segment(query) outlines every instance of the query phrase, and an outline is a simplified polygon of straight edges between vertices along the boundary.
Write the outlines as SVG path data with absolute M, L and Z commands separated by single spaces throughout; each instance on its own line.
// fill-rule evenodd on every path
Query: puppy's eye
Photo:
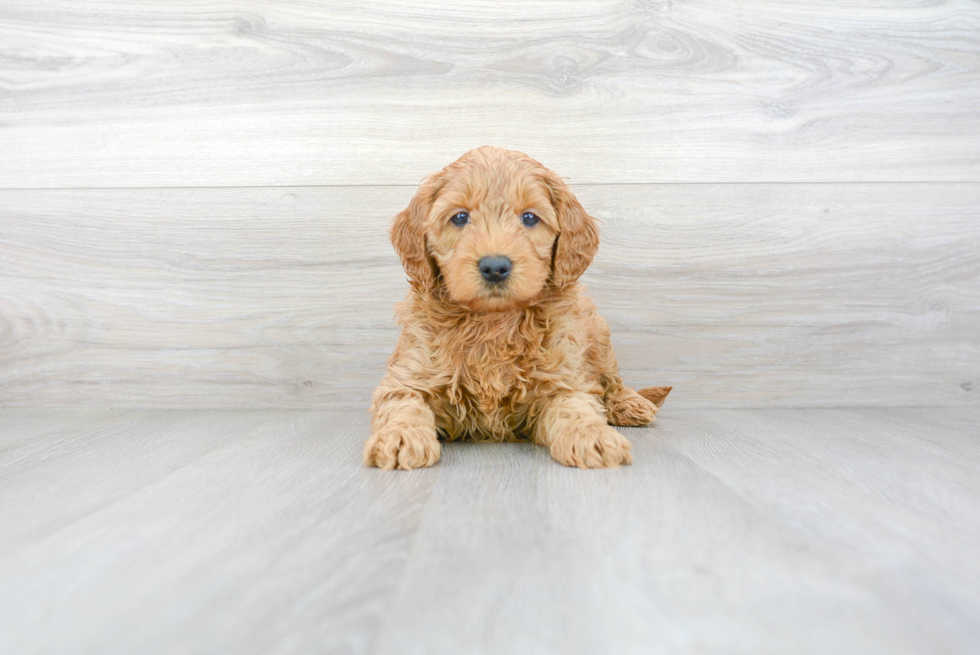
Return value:
M 454 215 L 450 219 L 453 224 L 457 226 L 464 226 L 468 221 L 470 215 L 466 212 L 459 212 Z
M 536 225 L 540 219 L 534 213 L 530 212 L 526 212 L 522 214 L 522 223 L 526 226 L 530 227 Z

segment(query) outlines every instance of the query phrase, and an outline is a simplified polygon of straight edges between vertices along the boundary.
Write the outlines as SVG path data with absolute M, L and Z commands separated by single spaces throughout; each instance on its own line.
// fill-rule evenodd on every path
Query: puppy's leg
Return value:
M 603 409 L 596 397 L 585 392 L 574 392 L 547 399 L 534 428 L 535 442 L 549 448 L 551 456 L 561 464 L 582 468 L 609 468 L 632 463 L 629 441 L 607 424 Z
M 587 317 L 585 328 L 589 333 L 591 345 L 586 354 L 590 371 L 603 390 L 601 401 L 606 410 L 609 424 L 620 426 L 638 426 L 648 424 L 655 419 L 658 407 L 653 403 L 625 385 L 618 371 L 618 365 L 610 337 L 610 333 L 607 323 L 598 313 L 591 301 L 583 299 L 584 312 Z
M 431 409 L 419 395 L 409 392 L 399 393 L 393 390 L 383 382 L 376 392 L 372 408 L 372 434 L 365 444 L 363 458 L 364 464 L 388 470 L 396 468 L 406 470 L 432 466 L 440 459 L 441 447 L 436 435 L 435 418 Z

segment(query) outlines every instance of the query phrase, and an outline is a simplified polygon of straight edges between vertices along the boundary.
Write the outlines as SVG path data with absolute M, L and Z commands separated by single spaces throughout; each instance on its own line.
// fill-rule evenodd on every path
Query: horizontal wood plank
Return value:
M 408 284 L 385 234 L 390 217 L 407 203 L 413 189 L 398 187 L 0 191 L 0 406 L 229 407 L 364 407 L 398 335 L 391 306 L 403 297 Z M 587 208 L 604 222 L 602 247 L 584 279 L 595 302 L 609 321 L 626 381 L 636 386 L 672 384 L 671 406 L 976 405 L 980 368 L 980 184 L 771 184 L 767 185 L 645 185 L 573 187 Z
M 434 3 L 420 0 L 393 3 L 221 2 L 16 2 L 0 6 L 0 186 L 4 188 L 411 184 L 473 147 L 490 144 L 525 150 L 576 183 L 823 181 L 980 181 L 980 6 L 970 2 L 825 3 L 710 0 L 683 3 L 609 0 Z

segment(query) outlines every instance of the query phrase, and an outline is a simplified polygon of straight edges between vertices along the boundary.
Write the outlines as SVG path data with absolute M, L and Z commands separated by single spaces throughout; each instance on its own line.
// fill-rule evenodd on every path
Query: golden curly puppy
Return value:
M 394 218 L 390 236 L 410 278 L 409 297 L 396 308 L 402 336 L 372 402 L 372 434 L 365 445 L 364 463 L 386 469 L 411 469 L 433 465 L 441 458 L 439 438 L 501 441 L 527 439 L 550 449 L 551 457 L 566 466 L 611 467 L 631 463 L 630 442 L 609 425 L 634 426 L 651 422 L 669 387 L 646 389 L 640 394 L 626 387 L 619 375 L 607 325 L 576 282 L 591 262 L 599 244 L 598 222 L 587 213 L 557 175 L 523 153 L 482 146 L 424 180 L 408 207 Z

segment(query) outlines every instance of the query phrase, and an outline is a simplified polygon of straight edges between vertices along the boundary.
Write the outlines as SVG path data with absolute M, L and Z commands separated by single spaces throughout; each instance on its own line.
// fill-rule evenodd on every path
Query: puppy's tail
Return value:
M 667 396 L 672 389 L 669 385 L 662 387 L 653 387 L 640 389 L 636 392 L 641 396 L 651 401 L 659 408 L 663 405 Z

